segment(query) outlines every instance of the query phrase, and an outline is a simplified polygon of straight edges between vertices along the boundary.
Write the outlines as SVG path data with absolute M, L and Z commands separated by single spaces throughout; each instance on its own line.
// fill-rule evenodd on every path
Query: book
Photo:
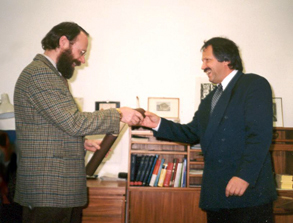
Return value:
M 285 174 L 276 174 L 275 178 L 276 180 L 277 188 L 280 189 L 293 189 L 293 175 Z
M 138 170 L 134 184 L 134 185 L 139 186 L 140 183 L 139 183 L 141 175 L 143 170 L 146 157 L 145 155 L 142 155 L 142 157 L 140 161 Z
M 166 174 L 163 184 L 164 187 L 169 187 L 171 179 L 172 172 L 173 168 L 173 162 L 169 162 L 166 170 Z
M 145 186 L 147 186 L 148 181 L 151 169 L 152 169 L 153 164 L 155 157 L 156 156 L 151 155 L 149 158 L 149 159 L 145 173 L 145 175 L 142 181 L 142 185 Z
M 150 186 L 154 186 L 155 182 L 156 179 L 158 174 L 161 163 L 161 160 L 159 159 L 157 159 L 156 164 L 155 164 L 151 179 L 149 185 Z
M 278 182 L 277 180 L 277 188 L 280 189 L 293 189 L 293 182 Z
M 178 158 L 174 158 L 173 161 L 173 166 L 171 176 L 170 182 L 169 186 L 172 187 L 174 187 L 174 182 L 176 174 L 176 171 L 179 160 Z
M 159 158 L 159 155 L 155 155 L 154 158 L 151 169 L 150 170 L 149 176 L 146 183 L 146 186 L 149 186 L 152 176 L 152 174 L 153 174 L 156 163 Z
M 181 187 L 186 187 L 186 176 L 187 162 L 186 158 L 184 158 L 183 161 L 182 167 L 181 182 Z
M 293 182 L 293 175 L 285 174 L 276 174 L 276 175 L 275 177 L 277 182 Z
M 146 142 L 149 141 L 149 137 L 136 135 L 132 135 L 132 141 Z
M 131 161 L 130 176 L 130 185 L 134 185 L 135 179 L 135 173 L 136 161 L 137 155 L 135 154 L 131 154 Z
M 143 165 L 140 177 L 138 180 L 137 184 L 138 186 L 142 186 L 146 171 L 147 167 L 148 167 L 149 163 L 150 156 L 146 155 L 145 154 L 145 158 L 144 161 L 142 165 Z
M 162 157 L 161 162 L 158 172 L 154 185 L 156 188 L 158 185 L 158 183 L 160 176 L 163 165 L 165 161 L 164 157 L 163 159 Z
M 164 163 L 161 170 L 160 176 L 158 182 L 158 187 L 163 187 L 163 185 L 165 178 L 168 164 L 166 163 Z
M 174 187 L 180 187 L 181 185 L 181 180 L 182 166 L 182 162 L 179 162 L 177 166 L 176 174 L 175 178 Z

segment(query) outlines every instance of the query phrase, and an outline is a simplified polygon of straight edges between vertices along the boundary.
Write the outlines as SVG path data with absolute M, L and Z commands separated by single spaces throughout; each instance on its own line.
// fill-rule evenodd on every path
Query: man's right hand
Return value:
M 139 112 L 135 110 L 128 107 L 123 107 L 119 108 L 119 109 L 122 114 L 121 121 L 131 126 L 133 125 L 137 125 L 144 119 L 142 114 Z
M 161 118 L 155 114 L 150 112 L 146 111 L 145 114 L 146 117 L 144 118 L 142 122 L 140 122 L 140 125 L 143 126 L 151 128 L 155 128 L 159 125 Z

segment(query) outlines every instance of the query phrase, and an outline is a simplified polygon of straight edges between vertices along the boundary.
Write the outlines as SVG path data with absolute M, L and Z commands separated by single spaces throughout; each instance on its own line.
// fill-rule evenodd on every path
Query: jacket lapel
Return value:
M 232 97 L 234 88 L 236 83 L 243 74 L 244 73 L 238 72 L 237 73 L 230 82 L 222 94 L 212 114 L 209 116 L 207 125 L 206 126 L 206 130 L 204 135 L 201 141 L 201 146 L 204 148 L 208 148 L 209 145 L 215 132 L 218 128 L 219 124 L 222 119 L 226 109 L 229 104 L 230 98 Z M 202 112 L 208 113 L 208 116 L 212 107 L 210 106 L 209 105 L 209 109 Z M 211 99 L 210 98 L 209 103 L 211 103 Z M 212 99 L 212 94 L 211 97 Z

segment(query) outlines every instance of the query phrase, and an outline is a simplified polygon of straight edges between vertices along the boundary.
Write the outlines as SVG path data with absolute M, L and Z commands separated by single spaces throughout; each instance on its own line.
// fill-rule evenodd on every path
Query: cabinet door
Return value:
M 132 223 L 175 223 L 181 222 L 188 223 L 195 223 L 193 222 L 201 223 L 206 222 L 206 214 L 199 207 L 199 200 L 200 190 L 192 191 L 186 191 L 180 190 L 176 191 L 172 190 L 167 191 L 161 190 L 162 191 L 156 190 L 157 191 L 151 190 L 134 190 L 129 192 L 129 200 L 130 204 L 129 209 L 129 222 Z
M 100 197 L 102 198 L 90 198 L 88 207 L 87 208 L 83 210 L 83 217 L 82 222 L 85 223 L 92 223 L 96 222 L 103 223 L 124 223 L 125 199 L 117 198 L 106 198 Z

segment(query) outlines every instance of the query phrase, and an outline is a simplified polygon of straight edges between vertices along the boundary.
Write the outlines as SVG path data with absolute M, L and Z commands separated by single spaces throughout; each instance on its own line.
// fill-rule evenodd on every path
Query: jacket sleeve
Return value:
M 69 90 L 60 77 L 48 69 L 47 73 L 43 70 L 35 73 L 31 77 L 29 88 L 27 89 L 28 99 L 33 107 L 37 110 L 37 114 L 35 114 L 35 122 L 42 124 L 43 117 L 48 123 L 52 124 L 68 134 L 72 136 L 80 136 L 96 134 L 103 134 L 109 132 L 118 133 L 119 129 L 120 117 L 118 112 L 114 109 L 92 112 L 80 112 Z M 42 74 L 46 73 L 46 75 Z
M 197 113 L 195 113 L 195 114 L 192 121 L 191 122 L 187 124 L 183 124 L 175 123 L 169 120 L 167 120 L 163 118 L 161 120 L 161 124 L 158 130 L 158 132 L 155 132 L 154 135 L 159 138 L 162 138 L 167 139 L 173 141 L 194 144 L 199 142 L 198 130 L 197 123 Z

